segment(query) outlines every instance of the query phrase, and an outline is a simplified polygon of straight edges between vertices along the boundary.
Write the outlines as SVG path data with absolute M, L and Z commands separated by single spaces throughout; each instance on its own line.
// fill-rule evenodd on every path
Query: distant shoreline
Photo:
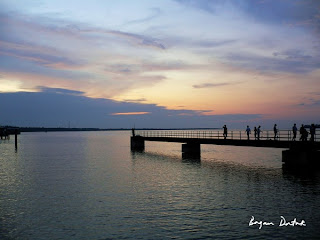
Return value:
M 56 128 L 38 127 L 17 127 L 20 131 L 21 132 L 61 132 L 80 131 L 130 131 L 133 129 L 129 128 L 112 128 L 108 129 L 94 128 Z M 141 130 L 188 130 L 210 130 L 220 129 L 218 128 L 136 128 L 134 129 L 138 131 Z

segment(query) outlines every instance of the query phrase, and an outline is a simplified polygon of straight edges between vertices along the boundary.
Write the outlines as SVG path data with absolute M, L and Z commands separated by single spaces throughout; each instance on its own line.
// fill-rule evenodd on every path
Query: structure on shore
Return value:
M 15 148 L 17 151 L 17 135 L 20 134 L 20 129 L 16 127 L 10 127 L 6 126 L 8 127 L 0 127 L 0 138 L 1 140 L 6 139 L 4 140 L 8 139 L 8 140 L 10 139 L 10 135 L 15 135 Z

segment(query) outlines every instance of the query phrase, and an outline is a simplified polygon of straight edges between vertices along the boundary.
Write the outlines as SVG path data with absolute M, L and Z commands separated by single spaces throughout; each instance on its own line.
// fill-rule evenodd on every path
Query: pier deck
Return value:
M 221 145 L 243 146 L 256 147 L 280 148 L 290 149 L 293 148 L 311 148 L 316 150 L 320 150 L 320 142 L 318 141 L 313 142 L 291 141 L 281 140 L 283 141 L 273 140 L 250 140 L 228 139 L 221 139 L 199 138 L 191 138 L 169 137 L 144 137 L 142 136 L 145 141 L 152 141 L 167 142 L 190 143 L 206 144 Z

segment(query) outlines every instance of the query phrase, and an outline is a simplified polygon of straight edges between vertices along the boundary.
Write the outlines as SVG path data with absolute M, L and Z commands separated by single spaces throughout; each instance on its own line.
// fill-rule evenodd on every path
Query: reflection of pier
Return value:
M 313 141 L 299 141 L 299 133 L 297 136 L 297 141 L 292 141 L 292 136 L 291 131 L 279 131 L 275 138 L 272 131 L 264 131 L 259 140 L 254 138 L 252 138 L 253 134 L 250 135 L 250 139 L 248 140 L 247 135 L 242 131 L 230 131 L 228 136 L 225 140 L 222 132 L 209 130 L 198 131 L 194 130 L 186 131 L 170 130 L 172 131 L 162 130 L 151 130 L 147 131 L 135 131 L 135 135 L 131 137 L 131 150 L 143 151 L 145 148 L 145 141 L 174 142 L 182 143 L 182 158 L 195 158 L 200 159 L 201 151 L 201 144 L 227 145 L 256 147 L 285 148 L 282 155 L 283 162 L 287 164 L 300 165 L 307 165 L 320 164 L 320 132 L 317 131 Z

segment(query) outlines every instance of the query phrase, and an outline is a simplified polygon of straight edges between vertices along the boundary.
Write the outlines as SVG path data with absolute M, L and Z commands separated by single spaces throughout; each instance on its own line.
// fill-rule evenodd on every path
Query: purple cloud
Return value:
M 223 82 L 225 83 L 205 83 L 201 84 L 193 85 L 193 88 L 211 88 L 225 86 L 237 84 L 239 84 L 239 82 L 235 83 Z

